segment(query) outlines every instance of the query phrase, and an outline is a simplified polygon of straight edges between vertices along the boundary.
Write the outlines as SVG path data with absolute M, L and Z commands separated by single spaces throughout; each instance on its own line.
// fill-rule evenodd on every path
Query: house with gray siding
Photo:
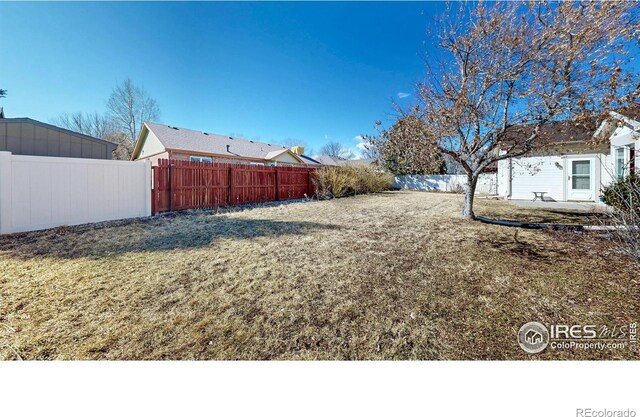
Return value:
M 112 152 L 118 146 L 113 143 L 29 118 L 0 118 L 0 151 L 7 151 L 17 155 L 25 155 L 81 158 L 98 159 L 112 159 Z

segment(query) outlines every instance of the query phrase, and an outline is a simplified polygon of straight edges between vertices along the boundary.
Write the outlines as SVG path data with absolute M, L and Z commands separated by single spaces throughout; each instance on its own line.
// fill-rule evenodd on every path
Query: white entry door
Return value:
M 595 201 L 595 192 L 594 163 L 594 159 L 568 159 L 567 198 L 567 200 L 590 201 Z

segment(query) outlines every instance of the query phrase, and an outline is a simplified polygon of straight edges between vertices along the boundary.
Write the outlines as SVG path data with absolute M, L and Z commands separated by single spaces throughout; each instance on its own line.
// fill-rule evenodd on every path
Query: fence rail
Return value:
M 152 210 L 154 214 L 167 211 L 214 208 L 224 206 L 302 198 L 315 194 L 311 178 L 312 168 L 237 164 L 197 162 L 166 159 L 161 159 L 153 169 Z

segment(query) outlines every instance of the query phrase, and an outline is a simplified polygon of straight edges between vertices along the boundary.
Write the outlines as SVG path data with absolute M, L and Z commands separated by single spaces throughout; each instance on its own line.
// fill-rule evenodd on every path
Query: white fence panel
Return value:
M 94 222 L 151 216 L 151 165 L 149 161 L 136 162 L 88 159 L 12 155 L 10 152 L 0 152 L 0 234 L 37 230 L 66 225 L 75 225 Z
M 467 181 L 466 175 L 408 175 L 404 176 L 395 176 L 395 188 L 428 191 L 457 192 L 463 191 Z M 497 194 L 497 173 L 481 173 L 476 188 L 476 193 Z

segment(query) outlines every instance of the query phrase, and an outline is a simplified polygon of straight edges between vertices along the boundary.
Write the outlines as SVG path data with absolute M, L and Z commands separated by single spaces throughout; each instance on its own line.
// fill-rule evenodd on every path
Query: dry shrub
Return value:
M 618 180 L 604 189 L 603 192 L 605 202 L 613 208 L 608 213 L 607 222 L 615 227 L 615 231 L 612 234 L 612 241 L 620 252 L 628 255 L 640 265 L 640 177 L 636 175 L 630 175 L 622 179 Z
M 393 188 L 394 178 L 391 174 L 373 169 L 372 167 L 363 165 L 361 166 L 340 166 L 324 167 L 315 171 L 313 175 L 313 181 L 316 189 L 316 193 L 319 199 L 328 199 L 360 194 L 374 193 L 389 190 Z

